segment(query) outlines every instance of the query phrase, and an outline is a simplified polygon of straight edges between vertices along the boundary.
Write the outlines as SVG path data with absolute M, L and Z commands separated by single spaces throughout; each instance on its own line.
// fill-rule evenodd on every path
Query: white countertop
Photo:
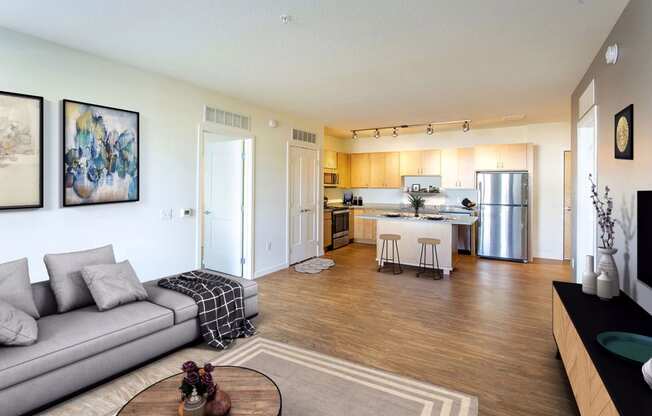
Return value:
M 466 215 L 455 216 L 453 215 L 444 215 L 444 219 L 439 221 L 435 220 L 427 220 L 424 216 L 416 217 L 412 215 L 406 215 L 398 217 L 387 217 L 383 215 L 356 215 L 356 218 L 380 221 L 405 222 L 421 222 L 425 224 L 439 224 L 462 225 L 470 226 L 477 221 L 478 217 Z

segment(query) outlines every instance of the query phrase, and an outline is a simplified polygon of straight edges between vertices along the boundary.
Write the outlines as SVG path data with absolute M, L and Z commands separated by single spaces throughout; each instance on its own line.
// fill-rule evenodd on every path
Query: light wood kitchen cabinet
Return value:
M 401 188 L 402 182 L 400 171 L 400 152 L 389 152 L 385 154 L 385 179 L 384 188 Z
M 453 148 L 451 149 L 443 149 L 441 152 L 441 166 L 442 188 L 474 188 L 475 176 L 474 148 Z
M 323 168 L 326 169 L 332 169 L 334 170 L 338 168 L 337 152 L 336 151 L 328 150 L 324 150 L 323 153 Z
M 369 187 L 374 188 L 385 188 L 385 153 L 370 153 L 369 156 Z
M 354 240 L 357 242 L 371 244 L 375 244 L 376 240 L 376 221 L 374 220 L 356 218 L 354 221 L 353 231 L 354 229 Z M 367 214 L 372 215 L 376 213 L 376 210 L 372 209 L 355 209 L 355 215 L 362 215 Z
M 422 151 L 401 151 L 400 154 L 400 176 L 416 176 L 420 175 L 421 170 L 422 156 Z
M 527 170 L 527 144 L 504 144 L 502 145 L 479 145 L 475 147 L 475 166 L 476 170 Z
M 354 240 L 355 228 L 355 209 L 349 209 L 349 240 L 352 241 Z
M 323 232 L 323 245 L 324 249 L 325 249 L 332 244 L 332 210 L 327 210 L 329 211 L 324 211 Z
M 351 188 L 351 171 L 350 154 L 346 153 L 337 152 L 337 171 L 339 178 L 338 188 Z
M 370 171 L 370 162 L 368 153 L 355 153 L 351 155 L 351 188 L 365 188 L 369 187 Z
M 427 150 L 422 152 L 421 175 L 441 175 L 441 150 Z

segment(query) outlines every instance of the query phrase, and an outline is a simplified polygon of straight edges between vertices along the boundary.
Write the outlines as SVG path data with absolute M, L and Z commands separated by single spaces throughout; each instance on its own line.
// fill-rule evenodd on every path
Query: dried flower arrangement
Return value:
M 615 221 L 612 216 L 613 214 L 613 199 L 609 194 L 610 190 L 609 186 L 605 186 L 605 191 L 602 199 L 598 193 L 598 189 L 591 174 L 589 174 L 589 180 L 591 184 L 591 199 L 597 215 L 598 223 L 601 232 L 600 237 L 602 248 L 613 249 L 614 243 L 615 233 L 614 231 Z
M 200 369 L 194 361 L 187 361 L 182 365 L 182 369 L 185 374 L 181 385 L 179 388 L 186 399 L 190 397 L 194 389 L 196 389 L 198 395 L 206 397 L 208 401 L 213 400 L 217 391 L 217 387 L 213 380 L 212 373 L 215 367 L 211 364 L 207 363 Z

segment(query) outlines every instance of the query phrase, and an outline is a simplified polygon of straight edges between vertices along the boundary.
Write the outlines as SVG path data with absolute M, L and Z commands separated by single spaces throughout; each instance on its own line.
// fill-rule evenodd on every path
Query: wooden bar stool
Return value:
M 401 274 L 403 271 L 400 261 L 400 256 L 397 242 L 402 239 L 400 235 L 392 234 L 381 234 L 378 238 L 382 240 L 381 253 L 381 257 L 380 257 L 378 270 L 379 272 L 384 268 L 384 264 L 387 260 L 392 262 L 392 270 L 394 274 Z M 389 246 L 388 242 L 390 242 L 392 249 L 392 256 L 390 260 L 389 256 Z M 395 262 L 397 258 L 398 262 Z
M 421 249 L 417 274 L 418 278 L 422 273 L 426 273 L 430 269 L 434 274 L 433 279 L 438 280 L 443 279 L 443 272 L 439 267 L 437 247 L 441 242 L 439 239 L 431 238 L 418 238 L 418 244 L 421 244 Z M 431 249 L 432 263 L 427 263 L 427 248 L 429 245 Z M 431 265 L 431 268 L 427 267 Z

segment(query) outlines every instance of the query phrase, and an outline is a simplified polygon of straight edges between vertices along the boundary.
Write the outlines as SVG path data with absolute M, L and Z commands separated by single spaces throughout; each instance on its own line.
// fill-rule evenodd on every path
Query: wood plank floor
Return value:
M 316 276 L 286 270 L 258 279 L 261 314 L 255 321 L 260 334 L 268 338 L 310 349 L 478 396 L 481 415 L 578 415 L 561 361 L 555 358 L 556 350 L 552 336 L 551 317 L 551 280 L 570 280 L 570 266 L 554 263 L 521 264 L 464 257 L 452 277 L 439 281 L 416 277 L 413 269 L 406 269 L 402 276 L 376 272 L 373 246 L 353 244 L 327 254 L 337 262 L 335 267 Z

